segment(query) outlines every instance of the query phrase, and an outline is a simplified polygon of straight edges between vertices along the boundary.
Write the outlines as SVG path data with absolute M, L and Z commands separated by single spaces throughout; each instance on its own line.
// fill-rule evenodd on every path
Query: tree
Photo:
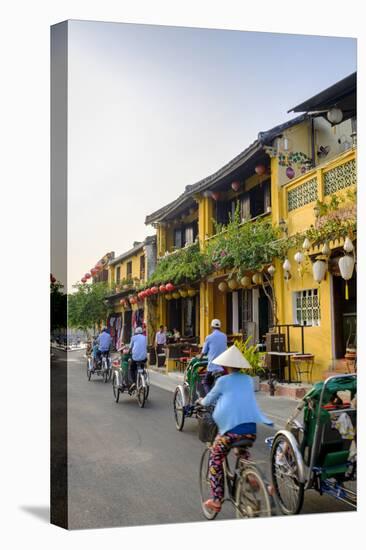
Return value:
M 85 330 L 93 328 L 97 325 L 99 328 L 105 320 L 110 311 L 110 307 L 105 302 L 106 296 L 111 293 L 107 282 L 98 282 L 100 283 L 82 284 L 78 284 L 73 287 L 78 289 L 75 293 L 68 295 L 68 326 L 79 329 Z

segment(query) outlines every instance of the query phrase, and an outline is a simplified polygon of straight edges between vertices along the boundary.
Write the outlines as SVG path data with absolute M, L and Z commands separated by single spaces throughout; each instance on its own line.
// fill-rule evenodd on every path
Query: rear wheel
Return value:
M 174 414 L 176 427 L 178 431 L 182 431 L 184 424 L 185 418 L 184 414 L 183 401 L 182 394 L 179 388 L 180 387 L 177 387 L 174 394 L 173 401 Z
M 266 484 L 259 470 L 253 466 L 248 466 L 243 469 L 237 483 L 236 492 L 236 503 L 237 507 L 236 512 L 237 518 L 262 517 L 266 517 L 271 516 L 272 512 L 271 500 L 267 490 Z
M 137 387 L 136 389 L 138 402 L 140 407 L 143 408 L 145 404 L 146 400 L 146 389 L 142 375 L 138 372 L 137 379 Z
M 120 392 L 120 388 L 119 388 L 116 374 L 114 372 L 113 379 L 113 392 L 116 404 L 117 403 L 119 402 Z
M 304 496 L 304 483 L 299 482 L 299 463 L 291 443 L 285 434 L 279 434 L 273 442 L 271 453 L 271 475 L 277 501 L 282 513 L 288 515 L 298 514 L 302 508 Z
M 201 459 L 200 465 L 199 480 L 201 500 L 201 507 L 205 518 L 209 520 L 213 520 L 217 516 L 217 512 L 211 510 L 205 507 L 204 502 L 211 498 L 210 484 L 209 477 L 209 463 L 210 449 L 206 448 L 203 453 Z

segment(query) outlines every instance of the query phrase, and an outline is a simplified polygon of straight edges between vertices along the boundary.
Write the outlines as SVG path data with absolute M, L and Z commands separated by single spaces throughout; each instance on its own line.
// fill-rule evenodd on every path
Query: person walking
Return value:
M 165 354 L 164 353 L 164 347 L 166 346 L 167 342 L 167 334 L 165 330 L 163 325 L 160 325 L 160 328 L 155 337 L 155 348 L 157 365 L 159 366 L 159 358 L 158 360 L 159 355 Z

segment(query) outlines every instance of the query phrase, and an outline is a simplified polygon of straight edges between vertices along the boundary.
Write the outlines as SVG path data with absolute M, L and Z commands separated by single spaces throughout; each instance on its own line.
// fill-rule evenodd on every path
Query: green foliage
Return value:
M 261 270 L 265 266 L 269 264 L 277 257 L 284 257 L 286 252 L 286 244 L 284 240 L 280 238 L 281 232 L 279 228 L 274 228 L 269 220 L 258 220 L 241 223 L 239 212 L 237 208 L 234 216 L 226 226 L 217 225 L 216 228 L 218 232 L 214 239 L 209 242 L 207 249 L 208 262 L 212 265 L 215 270 L 227 269 L 238 270 L 240 277 L 245 271 L 256 270 Z
M 147 285 L 169 282 L 176 284 L 195 281 L 202 278 L 207 275 L 210 271 L 206 255 L 200 251 L 198 242 L 178 250 L 158 260 L 157 268 L 147 283 Z
M 99 326 L 105 321 L 110 309 L 105 303 L 106 296 L 110 294 L 110 288 L 106 282 L 98 282 L 100 283 L 84 284 L 75 285 L 76 292 L 68 295 L 68 326 L 74 328 L 85 330 L 89 328 L 93 328 L 97 325 Z
M 235 344 L 247 360 L 251 366 L 250 370 L 246 369 L 242 371 L 252 376 L 262 376 L 267 372 L 263 366 L 263 353 L 258 351 L 255 344 L 249 345 L 249 343 L 252 337 L 250 335 L 244 342 L 240 340 L 235 340 Z

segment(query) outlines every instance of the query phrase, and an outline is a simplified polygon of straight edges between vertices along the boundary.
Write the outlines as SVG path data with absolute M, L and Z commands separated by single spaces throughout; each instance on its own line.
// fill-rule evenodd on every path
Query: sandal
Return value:
M 208 499 L 203 503 L 205 507 L 215 512 L 220 512 L 221 508 L 221 503 L 212 499 Z

